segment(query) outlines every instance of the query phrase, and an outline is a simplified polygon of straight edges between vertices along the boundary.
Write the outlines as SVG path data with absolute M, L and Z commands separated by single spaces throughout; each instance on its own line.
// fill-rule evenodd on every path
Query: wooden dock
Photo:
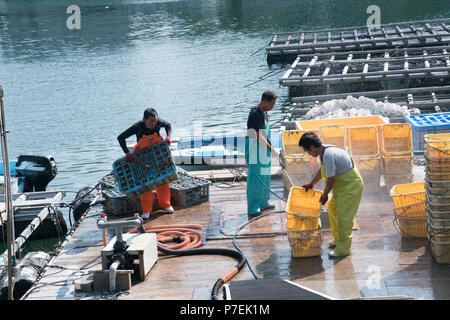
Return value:
M 261 218 L 251 223 L 241 230 L 237 238 L 237 245 L 245 254 L 258 278 L 275 278 L 289 280 L 337 299 L 367 298 L 372 297 L 407 296 L 417 299 L 450 299 L 450 270 L 447 265 L 438 265 L 430 255 L 427 239 L 402 238 L 393 223 L 394 215 L 392 200 L 384 189 L 379 193 L 365 194 L 356 218 L 358 229 L 354 231 L 352 254 L 342 259 L 334 260 L 328 257 L 327 241 L 331 238 L 326 215 L 322 216 L 323 239 L 322 256 L 307 258 L 292 258 L 286 232 L 285 217 L 284 213 L 276 213 Z M 45 270 L 39 280 L 23 299 L 28 300 L 82 300 L 105 299 L 134 300 L 208 300 L 215 281 L 237 263 L 231 258 L 217 255 L 180 257 L 172 256 L 161 256 L 144 281 L 134 280 L 131 290 L 114 295 L 98 292 L 80 292 L 75 290 L 74 281 L 90 271 L 101 269 L 102 231 L 97 228 L 96 221 L 103 208 L 97 204 L 82 218 L 76 228 L 68 237 L 62 248 Z M 199 224 L 203 226 L 203 248 L 233 248 L 232 238 L 238 228 L 248 221 L 246 210 L 245 182 L 230 186 L 210 186 L 210 201 L 196 206 L 176 211 L 172 214 L 155 213 L 148 222 L 152 225 L 175 224 Z M 255 279 L 247 266 L 230 282 Z M 277 195 L 285 196 L 281 179 L 272 178 L 272 189 Z M 285 202 L 274 197 L 271 201 L 280 210 L 284 210 Z M 423 179 L 423 167 L 415 167 L 415 179 Z

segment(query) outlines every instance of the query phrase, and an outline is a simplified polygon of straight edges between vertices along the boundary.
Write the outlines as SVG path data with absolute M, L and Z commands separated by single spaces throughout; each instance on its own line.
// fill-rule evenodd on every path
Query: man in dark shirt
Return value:
M 133 152 L 137 151 L 163 140 L 159 133 L 161 128 L 164 127 L 166 132 L 166 138 L 164 139 L 170 146 L 171 140 L 171 127 L 170 123 L 158 118 L 156 110 L 152 108 L 149 108 L 144 111 L 144 115 L 142 120 L 137 122 L 120 134 L 117 138 L 122 149 L 126 155 L 126 162 L 133 162 L 135 158 L 126 145 L 126 139 L 132 135 L 136 135 L 137 143 L 134 148 Z M 156 189 L 159 206 L 162 210 L 170 213 L 175 212 L 170 203 L 170 185 L 166 184 Z M 150 214 L 153 210 L 153 192 L 151 191 L 140 196 L 141 205 L 143 213 L 141 218 L 148 219 Z
M 155 134 L 155 133 L 159 135 L 161 127 L 165 127 L 166 135 L 165 141 L 169 144 L 171 143 L 171 127 L 170 123 L 159 118 L 156 111 L 152 108 L 149 108 L 144 111 L 144 116 L 143 120 L 138 121 L 126 130 L 120 134 L 117 138 L 121 147 L 125 154 L 130 154 L 128 147 L 126 145 L 126 139 L 135 134 L 138 142 L 143 136 L 148 135 Z
M 245 157 L 248 168 L 247 181 L 247 188 L 246 193 L 247 197 L 248 213 L 249 218 L 257 217 L 262 211 L 275 208 L 268 201 L 270 197 L 270 192 L 269 190 L 271 182 L 271 153 L 279 154 L 272 148 L 270 140 L 270 129 L 268 125 L 268 117 L 267 112 L 273 109 L 277 97 L 273 91 L 265 91 L 262 95 L 260 103 L 255 107 L 250 110 L 247 122 L 247 133 L 245 141 Z

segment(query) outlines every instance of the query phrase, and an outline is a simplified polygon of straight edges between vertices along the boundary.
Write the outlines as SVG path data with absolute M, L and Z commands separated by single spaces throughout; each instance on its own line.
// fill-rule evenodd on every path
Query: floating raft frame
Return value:
M 344 93 L 314 96 L 298 97 L 292 98 L 293 103 L 287 112 L 282 122 L 280 130 L 295 130 L 295 121 L 298 120 L 308 112 L 316 104 L 335 99 L 344 99 L 349 96 L 358 97 L 363 96 L 377 100 L 377 101 L 394 103 L 407 106 L 409 109 L 413 108 L 417 108 L 424 112 L 444 112 L 450 110 L 450 85 L 446 86 L 430 87 L 377 91 Z
M 408 48 L 382 51 L 378 50 L 361 51 L 355 60 L 353 53 L 340 54 L 339 61 L 335 59 L 337 54 L 316 55 L 311 58 L 299 56 L 279 81 L 280 85 L 289 87 L 291 95 L 297 95 L 301 89 L 301 95 L 315 94 L 312 90 L 307 91 L 305 86 L 315 86 L 313 90 L 318 91 L 327 91 L 327 85 L 337 85 L 360 84 L 359 88 L 352 85 L 351 89 L 355 91 L 371 91 L 375 89 L 366 90 L 369 85 L 375 86 L 377 90 L 382 89 L 381 81 L 400 80 L 415 80 L 408 84 L 412 88 L 425 82 L 429 85 L 443 85 L 450 84 L 450 46 L 441 46 L 435 48 L 431 47 L 423 48 Z M 341 88 L 340 92 L 345 92 L 345 88 Z
M 332 52 L 356 50 L 383 49 L 395 47 L 410 47 L 440 45 L 448 44 L 450 40 L 450 26 L 446 25 L 450 22 L 450 18 L 439 19 L 382 24 L 379 29 L 369 28 L 366 26 L 293 32 L 275 34 L 266 50 L 268 63 L 275 63 L 279 62 L 288 63 L 292 62 L 297 56 L 303 54 Z

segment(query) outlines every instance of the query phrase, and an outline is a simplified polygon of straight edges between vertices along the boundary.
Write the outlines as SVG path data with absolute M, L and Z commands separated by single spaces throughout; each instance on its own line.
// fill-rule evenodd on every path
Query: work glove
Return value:
M 127 155 L 126 153 L 125 161 L 130 163 L 135 161 L 135 157 L 132 153 L 128 153 Z
M 306 193 L 308 190 L 313 188 L 315 186 L 311 183 L 308 183 L 304 185 L 301 187 L 305 188 Z
M 165 141 L 169 146 L 171 143 L 171 139 L 168 135 L 165 139 Z

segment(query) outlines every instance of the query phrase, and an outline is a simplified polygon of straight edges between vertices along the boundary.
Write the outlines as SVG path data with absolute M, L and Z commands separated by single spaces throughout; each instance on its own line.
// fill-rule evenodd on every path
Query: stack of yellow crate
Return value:
M 395 184 L 404 184 L 411 183 L 413 178 L 412 167 L 413 154 L 412 141 L 411 126 L 406 123 L 393 123 L 384 125 L 381 129 L 382 143 L 382 162 L 383 174 L 387 191 L 389 192 Z
M 424 151 L 426 167 L 426 196 L 427 224 L 428 238 L 430 242 L 431 251 L 433 256 L 438 263 L 450 263 L 450 133 L 444 133 L 442 134 L 429 134 L 424 137 L 425 142 Z
M 330 144 L 336 146 L 345 150 L 347 149 L 347 130 L 346 125 L 342 124 L 334 124 L 330 125 L 323 125 L 319 127 L 319 136 L 323 144 Z
M 378 128 L 375 126 L 362 126 L 358 127 L 352 127 L 348 128 L 349 144 L 350 153 L 364 181 L 364 190 L 369 191 L 378 191 L 380 184 L 381 162 L 378 133 Z
M 285 210 L 287 222 L 286 220 L 288 238 L 291 248 L 291 253 L 292 257 L 305 257 L 320 256 L 322 251 L 322 240 L 320 220 L 320 215 L 321 205 L 319 201 L 323 191 L 312 189 L 307 191 L 302 187 L 292 187 L 289 193 L 288 202 Z
M 282 132 L 282 151 L 280 155 L 284 167 L 282 171 L 282 178 L 285 190 L 288 191 L 293 186 L 302 186 L 311 181 L 313 173 L 317 172 L 318 168 L 318 164 L 316 159 L 306 154 L 303 149 L 299 145 L 299 141 L 301 137 L 306 131 L 300 130 L 287 130 Z
M 398 229 L 401 235 L 405 237 L 423 238 L 427 238 L 427 225 L 426 220 L 427 216 L 426 211 L 426 203 L 425 182 L 418 182 L 420 183 L 398 184 L 392 187 L 390 194 L 394 203 L 395 213 L 394 224 Z

